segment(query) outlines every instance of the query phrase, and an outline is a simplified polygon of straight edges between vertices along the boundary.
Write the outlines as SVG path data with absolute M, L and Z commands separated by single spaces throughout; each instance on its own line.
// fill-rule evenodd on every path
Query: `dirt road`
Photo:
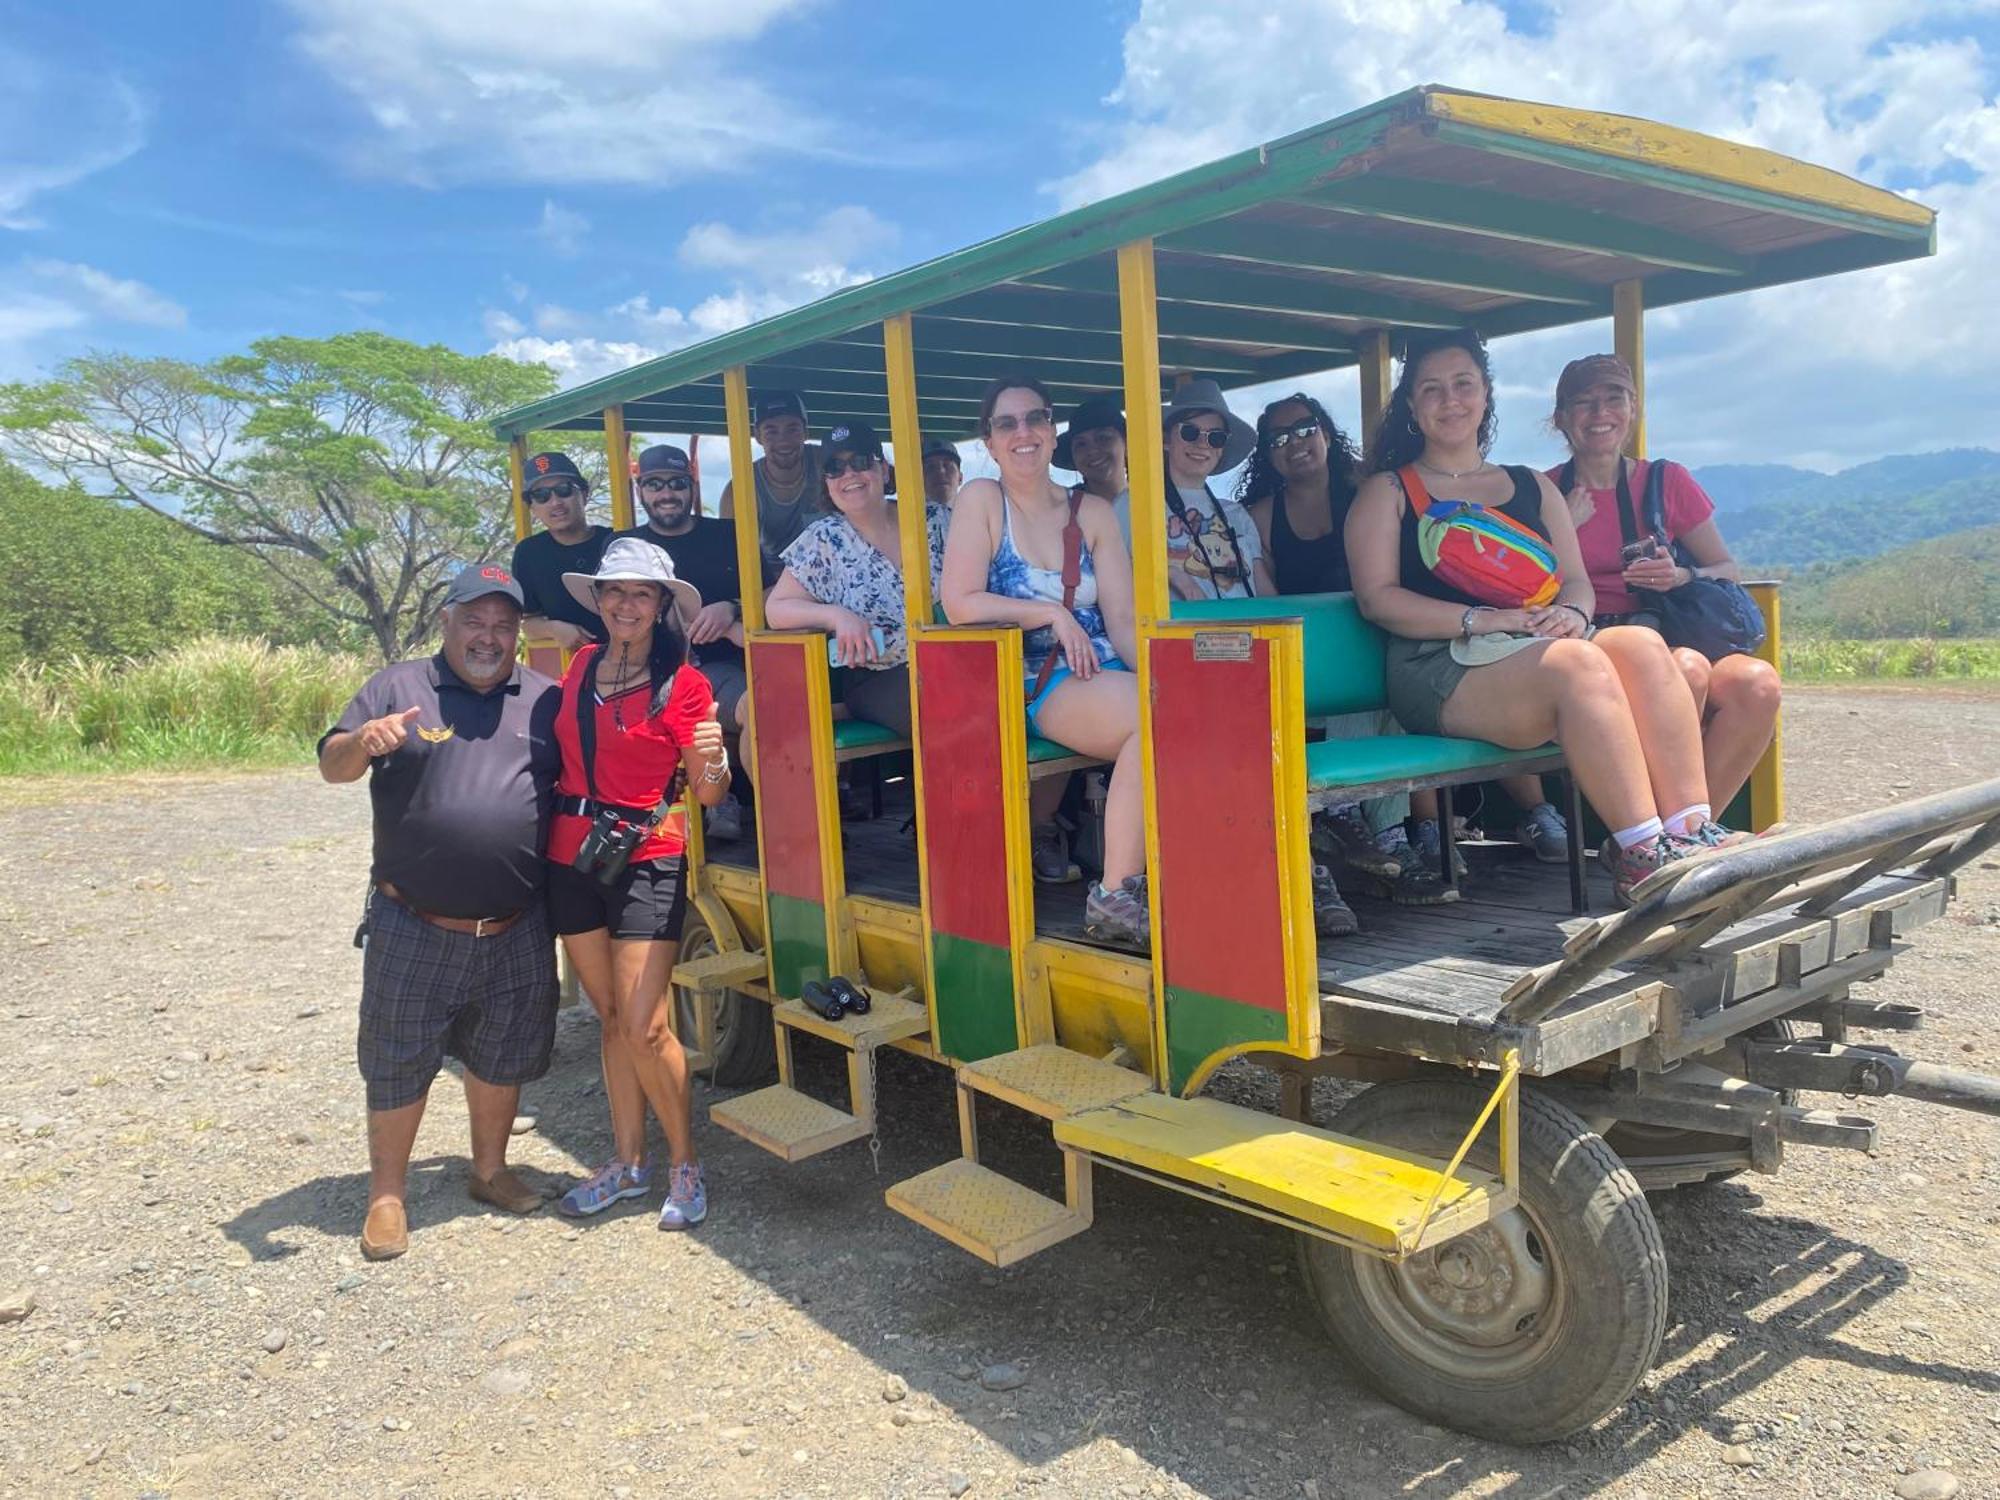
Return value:
M 793 1168 L 703 1124 L 715 1216 L 697 1235 L 659 1235 L 647 1210 L 575 1226 L 548 1214 L 507 1220 L 466 1199 L 462 1098 L 442 1079 L 419 1145 L 409 1257 L 365 1266 L 354 1243 L 363 1201 L 362 1105 L 352 1058 L 359 957 L 349 943 L 367 865 L 366 794 L 299 774 L 0 787 L 0 1299 L 31 1292 L 34 1311 L 0 1327 L 0 1492 L 42 1495 L 1308 1496 L 1893 1496 L 1922 1469 L 1945 1469 L 1968 1496 L 2000 1493 L 2000 1129 L 1992 1120 L 1884 1101 L 1880 1158 L 1794 1149 L 1784 1174 L 1655 1199 L 1675 1275 L 1665 1357 L 1628 1408 L 1568 1446 L 1526 1451 L 1460 1438 L 1377 1402 L 1347 1376 L 1320 1334 L 1281 1231 L 1104 1173 L 1091 1234 L 998 1274 L 883 1208 L 881 1187 L 956 1153 L 947 1075 L 896 1055 L 887 1059 L 880 1176 L 858 1145 Z M 2000 696 L 1811 690 L 1787 709 L 1792 816 L 1812 820 L 2000 772 Z M 1988 863 L 1877 992 L 1933 1012 L 1911 1051 L 2000 1073 L 2000 872 Z M 539 1127 L 516 1142 L 516 1162 L 553 1184 L 606 1153 L 594 1021 L 573 1011 L 562 1021 L 555 1072 L 528 1094 Z M 1049 1172 L 1053 1153 L 1025 1133 L 1000 1139 L 1003 1169 Z

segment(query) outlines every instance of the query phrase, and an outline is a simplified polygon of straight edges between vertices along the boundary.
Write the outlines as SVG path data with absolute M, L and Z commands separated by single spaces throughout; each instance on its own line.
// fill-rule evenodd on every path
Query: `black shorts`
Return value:
M 718 706 L 718 716 L 725 730 L 734 732 L 739 726 L 735 707 L 748 691 L 747 675 L 742 665 L 734 661 L 720 661 L 712 663 L 703 663 L 700 669 L 709 682 L 712 693 Z
M 554 947 L 544 906 L 538 901 L 501 935 L 481 937 L 432 926 L 400 903 L 378 893 L 370 901 L 356 1054 L 371 1111 L 392 1110 L 423 1099 L 447 1054 L 459 1059 L 472 1076 L 492 1085 L 513 1086 L 539 1078 L 549 1070 L 559 993 Z
M 672 855 L 629 866 L 614 884 L 607 885 L 566 865 L 549 865 L 549 906 L 554 930 L 565 937 L 606 928 L 614 939 L 680 941 L 685 911 L 685 855 Z

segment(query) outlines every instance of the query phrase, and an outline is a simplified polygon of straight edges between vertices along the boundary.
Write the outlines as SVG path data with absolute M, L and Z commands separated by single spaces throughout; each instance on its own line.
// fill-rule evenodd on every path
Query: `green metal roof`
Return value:
M 1149 236 L 1155 243 L 1163 397 L 1180 371 L 1215 376 L 1226 389 L 1352 365 L 1361 334 L 1469 324 L 1493 336 L 1608 317 L 1614 283 L 1640 278 L 1649 309 L 1927 255 L 1935 249 L 1935 214 L 1915 202 L 1808 163 L 1643 120 L 1494 98 L 1433 86 L 1407 91 L 1330 122 L 1009 233 L 508 412 L 494 424 L 502 438 L 543 429 L 601 429 L 604 408 L 619 405 L 633 431 L 724 433 L 723 371 L 746 365 L 751 386 L 802 390 L 817 431 L 843 418 L 889 427 L 881 321 L 911 313 L 924 434 L 958 440 L 974 431 L 979 393 L 996 372 L 1023 368 L 1044 378 L 1061 404 L 1123 389 L 1114 255 L 1118 245 Z

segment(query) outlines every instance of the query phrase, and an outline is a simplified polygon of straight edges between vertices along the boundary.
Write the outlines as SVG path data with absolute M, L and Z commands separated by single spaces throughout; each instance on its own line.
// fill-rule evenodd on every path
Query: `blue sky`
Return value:
M 551 362 L 569 383 L 1426 81 L 1643 114 L 1808 157 L 1918 196 L 1941 210 L 1941 256 L 1927 263 L 1665 315 L 1650 323 L 1655 441 L 1697 462 L 1783 460 L 1829 467 L 1895 451 L 1997 441 L 2000 299 L 1990 268 L 2000 250 L 2000 0 L 1799 0 L 1752 9 L 1714 0 L 1605 0 L 1499 6 L 1480 0 L 1105 0 L 983 8 L 822 0 L 481 0 L 269 0 L 265 3 L 47 5 L 0 0 L 0 379 L 24 379 L 87 347 L 208 358 L 268 333 L 324 333 L 357 326 Z M 1608 330 L 1576 330 L 1501 345 L 1503 456 L 1545 457 L 1536 418 L 1561 359 L 1608 342 Z M 1351 412 L 1352 379 L 1327 378 L 1323 392 Z M 1650 78 L 1627 62 L 1642 35 Z

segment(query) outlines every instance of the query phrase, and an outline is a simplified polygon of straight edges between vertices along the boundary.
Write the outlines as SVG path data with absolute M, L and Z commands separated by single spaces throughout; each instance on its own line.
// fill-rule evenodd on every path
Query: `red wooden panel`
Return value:
M 749 647 L 753 681 L 754 745 L 758 767 L 754 783 L 762 833 L 763 878 L 768 890 L 815 903 L 824 903 L 813 756 L 806 647 L 789 643 L 753 641 Z
M 990 641 L 920 641 L 917 645 L 930 915 L 937 931 L 1005 948 L 1010 947 L 1002 758 L 999 727 L 998 645 Z

